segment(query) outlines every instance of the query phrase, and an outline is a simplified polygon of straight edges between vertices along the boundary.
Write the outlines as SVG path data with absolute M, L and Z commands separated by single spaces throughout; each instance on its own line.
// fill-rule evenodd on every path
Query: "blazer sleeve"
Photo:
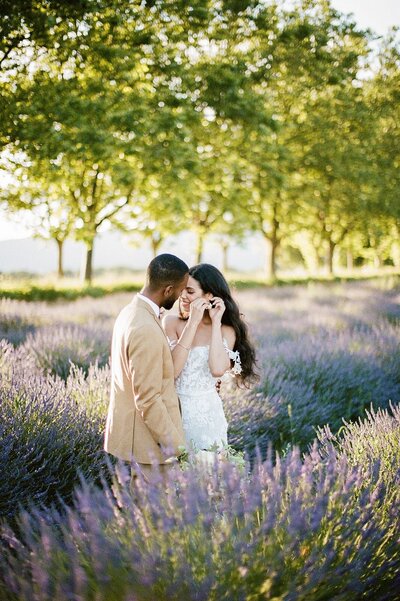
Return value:
M 141 414 L 142 418 L 156 442 L 169 451 L 177 454 L 179 446 L 183 444 L 182 437 L 172 420 L 162 397 L 163 371 L 163 345 L 157 341 L 157 335 L 151 325 L 144 325 L 133 332 L 129 341 L 128 351 L 132 385 L 136 409 Z

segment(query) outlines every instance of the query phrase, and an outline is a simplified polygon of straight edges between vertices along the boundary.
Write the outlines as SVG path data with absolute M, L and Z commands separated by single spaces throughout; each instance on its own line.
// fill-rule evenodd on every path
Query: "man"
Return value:
M 152 477 L 152 464 L 159 464 L 160 471 L 163 475 L 176 464 L 176 460 L 186 444 L 182 424 L 179 403 L 174 384 L 174 369 L 169 345 L 160 321 L 160 308 L 171 309 L 185 287 L 188 279 L 188 267 L 181 259 L 170 254 L 161 254 L 151 261 L 147 269 L 146 282 L 140 293 L 119 313 L 114 326 L 111 354 L 111 390 L 105 437 L 105 450 L 121 459 L 136 462 L 144 478 L 149 482 Z M 136 476 L 135 470 L 132 470 L 132 484 Z

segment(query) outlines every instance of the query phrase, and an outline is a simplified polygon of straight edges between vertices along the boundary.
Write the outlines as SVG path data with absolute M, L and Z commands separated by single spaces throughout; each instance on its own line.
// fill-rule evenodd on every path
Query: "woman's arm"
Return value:
M 209 355 L 209 365 L 211 373 L 215 377 L 221 377 L 231 366 L 230 360 L 228 356 L 224 345 L 221 321 L 225 308 L 223 301 L 217 297 L 211 300 L 213 300 L 214 307 L 210 310 L 210 315 L 212 322 L 212 327 L 210 348 Z M 224 326 L 229 347 L 234 345 L 235 339 L 235 334 L 233 328 Z

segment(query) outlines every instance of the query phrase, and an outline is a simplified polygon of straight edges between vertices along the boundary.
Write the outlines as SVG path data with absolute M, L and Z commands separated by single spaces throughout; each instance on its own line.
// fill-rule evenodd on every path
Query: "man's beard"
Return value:
M 171 299 L 169 298 L 164 301 L 161 306 L 167 310 L 173 309 L 172 308 L 173 306 L 176 300 L 177 299 Z

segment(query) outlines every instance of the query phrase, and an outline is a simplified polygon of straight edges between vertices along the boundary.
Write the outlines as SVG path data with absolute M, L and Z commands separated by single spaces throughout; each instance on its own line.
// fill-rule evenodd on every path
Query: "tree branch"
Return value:
M 96 222 L 96 230 L 105 220 L 109 219 L 119 212 L 121 209 L 129 203 L 133 192 L 133 189 L 128 192 L 128 193 L 126 198 L 122 204 L 116 207 Z

